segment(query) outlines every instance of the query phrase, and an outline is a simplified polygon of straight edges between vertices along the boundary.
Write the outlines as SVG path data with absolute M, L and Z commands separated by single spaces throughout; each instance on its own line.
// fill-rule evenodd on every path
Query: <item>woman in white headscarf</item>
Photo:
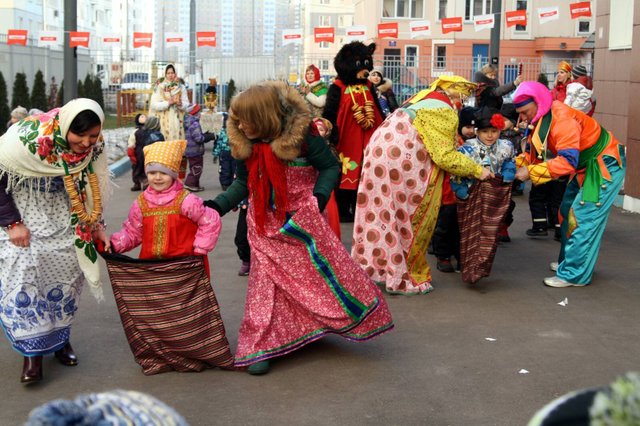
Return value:
M 175 68 L 171 63 L 165 67 L 165 76 L 157 81 L 155 85 L 154 92 L 151 99 L 150 111 L 151 115 L 157 116 L 160 121 L 161 130 L 165 140 L 180 140 L 185 139 L 184 120 L 185 112 L 190 103 L 188 99 L 187 90 L 182 79 L 177 76 Z
M 60 108 L 39 115 L 27 117 L 12 127 L 0 139 L 0 289 L 0 321 L 14 349 L 25 357 L 21 382 L 30 383 L 42 380 L 42 355 L 53 353 L 63 365 L 77 365 L 77 359 L 69 342 L 70 331 L 83 285 L 87 281 L 92 292 L 99 300 L 102 296 L 94 239 L 107 241 L 101 219 L 103 196 L 108 188 L 107 162 L 101 132 L 105 114 L 95 101 L 88 99 L 75 99 Z

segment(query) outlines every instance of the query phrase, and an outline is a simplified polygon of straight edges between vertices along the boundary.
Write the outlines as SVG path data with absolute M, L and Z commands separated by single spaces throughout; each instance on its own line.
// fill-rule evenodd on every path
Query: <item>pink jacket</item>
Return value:
M 181 204 L 181 213 L 199 226 L 193 244 L 195 254 L 205 255 L 215 247 L 221 230 L 221 220 L 217 211 L 204 206 L 202 199 L 193 194 L 189 194 Z M 136 199 L 129 211 L 128 217 L 125 221 L 121 230 L 110 237 L 113 251 L 119 253 L 126 252 L 136 247 L 142 243 L 143 227 L 141 209 Z M 157 192 L 149 186 L 142 194 L 150 207 L 158 207 L 167 205 L 173 202 L 183 188 L 182 182 L 175 180 L 172 186 L 163 192 Z

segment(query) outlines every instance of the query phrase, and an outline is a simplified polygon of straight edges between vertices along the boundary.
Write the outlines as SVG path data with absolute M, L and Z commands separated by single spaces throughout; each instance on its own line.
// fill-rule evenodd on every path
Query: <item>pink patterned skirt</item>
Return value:
M 320 212 L 312 192 L 317 176 L 316 170 L 306 164 L 288 165 L 287 178 L 291 215 L 284 224 L 277 222 L 273 214 L 267 213 L 265 235 L 257 234 L 251 202 L 247 218 L 248 238 L 251 248 L 251 264 L 244 316 L 240 328 L 235 362 L 237 366 L 244 366 L 289 353 L 328 334 L 338 334 L 352 341 L 368 340 L 393 328 L 391 314 L 381 292 L 358 265 L 353 261 Z
M 444 173 L 435 167 L 408 114 L 401 110 L 391 115 L 374 133 L 364 153 L 364 162 L 357 199 L 352 248 L 352 256 L 372 280 L 383 283 L 388 293 L 411 295 L 428 293 L 432 290 L 430 270 L 425 257 L 428 244 L 434 231 L 441 199 L 442 181 Z

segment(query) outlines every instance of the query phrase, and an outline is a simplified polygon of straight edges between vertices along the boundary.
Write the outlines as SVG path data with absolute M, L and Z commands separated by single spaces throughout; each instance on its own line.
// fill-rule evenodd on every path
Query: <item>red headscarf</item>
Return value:
M 319 80 L 320 80 L 321 77 L 319 69 L 314 65 L 312 64 L 307 67 L 307 71 L 310 70 L 312 70 L 314 74 L 314 77 L 312 81 L 309 81 L 306 76 L 306 73 L 305 76 L 305 80 L 306 80 L 308 84 L 310 84 Z

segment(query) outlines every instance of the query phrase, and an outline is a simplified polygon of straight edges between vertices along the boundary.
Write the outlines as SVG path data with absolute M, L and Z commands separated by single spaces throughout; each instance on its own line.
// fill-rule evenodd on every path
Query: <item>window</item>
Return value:
M 351 27 L 353 24 L 353 15 L 339 15 L 338 18 L 338 27 L 344 28 L 345 27 Z
M 442 20 L 442 19 L 447 17 L 447 0 L 439 0 L 438 7 L 438 20 Z
M 323 71 L 328 71 L 329 69 L 329 60 L 325 59 L 321 59 L 323 60 L 319 60 L 319 69 Z
M 323 41 L 319 43 L 319 48 L 322 49 L 328 49 L 329 47 L 329 42 L 325 41 Z
M 610 3 L 609 30 L 609 49 L 628 49 L 632 47 L 633 31 L 634 1 L 632 0 L 618 0 Z
M 527 0 L 517 0 L 516 3 L 516 10 L 527 10 Z M 520 25 L 516 25 L 515 30 L 518 31 L 525 31 L 527 30 L 526 26 Z
M 421 18 L 424 16 L 423 11 L 423 6 L 424 0 L 383 0 L 383 17 L 406 18 Z
M 476 16 L 490 14 L 492 9 L 492 0 L 465 0 L 465 15 L 464 19 L 467 21 L 471 21 Z
M 590 29 L 590 21 L 579 21 L 578 24 L 578 34 L 588 34 L 591 32 Z
M 331 16 L 323 15 L 322 14 L 319 18 L 319 25 L 322 26 L 331 26 Z
M 330 0 L 320 0 L 320 4 L 322 5 L 326 5 L 330 4 Z
M 440 69 L 445 69 L 446 67 L 446 46 L 444 45 L 436 45 L 435 48 L 435 68 Z
M 408 67 L 417 67 L 418 65 L 418 59 L 417 61 L 418 53 L 418 47 L 416 46 L 407 45 L 406 47 L 405 45 L 405 66 Z

